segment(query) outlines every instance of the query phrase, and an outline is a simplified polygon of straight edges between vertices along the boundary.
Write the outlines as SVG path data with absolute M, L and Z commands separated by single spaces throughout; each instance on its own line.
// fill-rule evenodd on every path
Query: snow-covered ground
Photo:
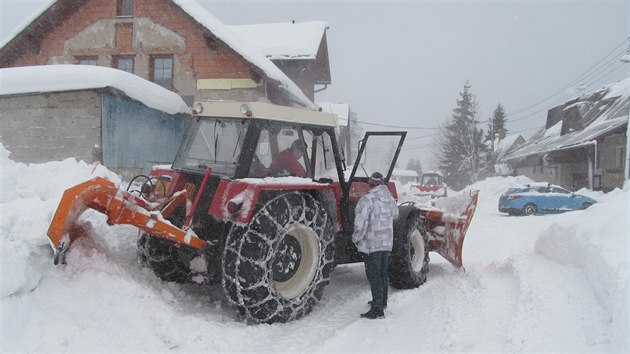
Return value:
M 137 231 L 133 227 L 107 225 L 103 215 L 88 210 L 83 216 L 92 223 L 94 237 L 74 242 L 65 266 L 54 266 L 46 231 L 63 190 L 96 175 L 117 178 L 101 166 L 92 166 L 72 159 L 36 165 L 26 165 L 10 161 L 8 152 L 0 146 L 2 193 L 0 197 L 1 321 L 0 351 L 53 352 L 196 352 L 200 351 L 245 352 L 390 352 L 394 351 L 429 352 L 628 352 L 628 187 L 606 194 L 588 193 L 601 202 L 586 210 L 557 215 L 522 217 L 509 217 L 497 212 L 498 197 L 508 187 L 529 181 L 522 177 L 488 179 L 469 187 L 481 190 L 479 204 L 466 238 L 463 255 L 466 272 L 458 272 L 438 255 L 433 254 L 427 283 L 416 289 L 403 291 L 391 290 L 385 320 L 361 320 L 358 315 L 367 310 L 369 288 L 361 265 L 337 266 L 322 301 L 304 319 L 286 324 L 252 325 L 237 319 L 237 311 L 228 304 L 219 286 L 180 285 L 164 283 L 137 263 L 135 249 Z

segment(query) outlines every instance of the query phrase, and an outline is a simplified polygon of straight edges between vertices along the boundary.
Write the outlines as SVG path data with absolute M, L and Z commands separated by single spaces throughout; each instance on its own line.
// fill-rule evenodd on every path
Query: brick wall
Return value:
M 149 62 L 152 54 L 169 54 L 174 56 L 174 91 L 183 96 L 197 94 L 196 79 L 238 79 L 251 77 L 250 64 L 230 49 L 204 35 L 204 28 L 198 24 L 187 14 L 169 0 L 134 0 L 134 17 L 116 17 L 116 0 L 88 0 L 65 20 L 49 31 L 42 40 L 39 53 L 24 52 L 11 66 L 76 63 L 76 56 L 99 56 L 98 65 L 107 66 L 114 66 L 113 56 L 124 54 L 135 54 L 134 73 L 149 80 Z M 69 3 L 60 1 L 56 6 Z M 217 46 L 210 49 L 208 44 Z M 132 34 L 132 43 L 128 42 Z
M 120 23 L 115 26 L 116 49 L 122 54 L 126 54 L 133 53 L 133 24 L 129 23 Z

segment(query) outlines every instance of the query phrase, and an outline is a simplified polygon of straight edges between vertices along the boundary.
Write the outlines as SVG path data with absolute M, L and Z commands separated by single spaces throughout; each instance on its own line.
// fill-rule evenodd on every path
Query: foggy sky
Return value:
M 436 128 L 450 118 L 467 80 L 479 104 L 478 119 L 485 122 L 478 127 L 487 130 L 487 121 L 497 104 L 503 104 L 508 115 L 508 133 L 518 133 L 527 138 L 545 123 L 547 109 L 570 99 L 630 76 L 630 64 L 623 64 L 618 59 L 628 48 L 630 6 L 628 1 L 293 1 L 229 1 L 197 0 L 219 19 L 229 25 L 282 22 L 326 21 L 330 27 L 327 33 L 332 79 L 332 84 L 316 95 L 316 101 L 349 103 L 365 130 L 408 130 L 408 136 L 400 165 L 404 168 L 409 157 L 421 158 L 424 168 L 433 166 L 429 145 Z M 4 40 L 10 32 L 41 6 L 43 0 L 0 0 L 2 24 L 0 40 Z M 397 126 L 384 127 L 373 124 Z

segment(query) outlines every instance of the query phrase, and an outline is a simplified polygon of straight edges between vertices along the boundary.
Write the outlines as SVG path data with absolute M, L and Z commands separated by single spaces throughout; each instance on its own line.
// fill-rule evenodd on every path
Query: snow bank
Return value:
M 629 280 L 628 247 L 628 205 L 629 201 L 628 186 L 623 191 L 616 190 L 604 196 L 599 196 L 604 201 L 594 205 L 583 212 L 571 213 L 560 222 L 555 223 L 540 234 L 535 244 L 536 250 L 548 258 L 561 264 L 578 267 L 584 269 L 603 307 L 609 312 L 613 330 L 611 334 L 611 341 L 616 345 L 622 346 L 628 342 L 628 300 Z
M 55 268 L 46 232 L 64 190 L 97 175 L 121 183 L 119 177 L 103 168 L 72 159 L 62 161 L 27 165 L 11 161 L 8 153 L 0 144 L 0 263 L 2 273 L 0 288 L 0 352 L 263 352 L 592 352 L 627 352 L 628 280 L 627 246 L 628 188 L 599 196 L 599 203 L 586 210 L 563 214 L 525 217 L 510 217 L 497 212 L 497 199 L 509 187 L 530 182 L 524 177 L 490 178 L 466 188 L 480 190 L 480 199 L 475 216 L 467 234 L 464 252 L 465 273 L 453 271 L 451 264 L 432 254 L 428 283 L 416 289 L 404 290 L 391 289 L 385 320 L 371 321 L 359 318 L 359 313 L 366 312 L 370 293 L 362 264 L 340 265 L 336 268 L 322 300 L 309 315 L 300 320 L 284 324 L 250 326 L 238 319 L 238 313 L 226 300 L 220 285 L 208 287 L 161 282 L 150 270 L 141 268 L 136 259 L 136 229 L 128 226 L 107 226 L 105 216 L 89 209 L 81 219 L 91 224 L 90 236 L 76 241 L 67 255 L 68 264 Z
M 101 165 L 90 165 L 71 158 L 61 161 L 50 162 L 45 164 L 26 164 L 14 162 L 9 158 L 9 153 L 0 142 L 0 184 L 2 188 L 0 195 L 0 214 L 2 218 L 0 225 L 1 242 L 0 257 L 2 276 L 0 291 L 0 298 L 27 293 L 37 285 L 41 276 L 41 267 L 45 262 L 48 269 L 52 253 L 46 234 L 48 226 L 64 191 L 70 187 L 97 176 L 101 176 L 120 184 L 120 178 Z

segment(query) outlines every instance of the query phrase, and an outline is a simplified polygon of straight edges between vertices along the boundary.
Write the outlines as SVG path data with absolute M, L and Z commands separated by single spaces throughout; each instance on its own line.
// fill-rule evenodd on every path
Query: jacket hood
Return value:
M 392 201 L 393 198 L 386 185 L 380 185 L 373 187 L 370 191 L 370 193 L 374 195 L 377 199 L 381 201 L 386 202 Z

